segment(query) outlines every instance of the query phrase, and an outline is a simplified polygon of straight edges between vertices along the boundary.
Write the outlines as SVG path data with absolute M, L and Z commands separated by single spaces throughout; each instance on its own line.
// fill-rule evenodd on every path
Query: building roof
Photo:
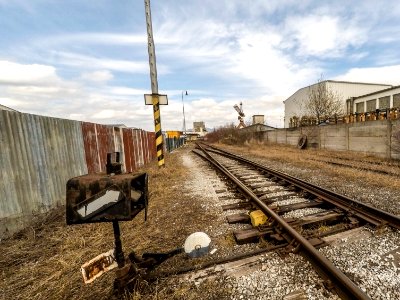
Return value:
M 400 88 L 400 85 L 396 86 L 392 86 L 389 88 L 380 90 L 367 94 L 356 97 L 353 98 L 356 99 L 377 94 L 388 91 L 393 90 L 399 88 Z
M 256 124 L 250 125 L 246 127 L 241 128 L 238 130 L 247 131 L 266 131 L 273 130 L 277 129 L 277 128 L 263 124 L 258 123 Z
M 329 80 L 323 80 L 325 81 L 318 82 L 305 87 L 299 89 L 290 96 L 285 100 L 284 99 L 283 103 L 290 98 L 299 91 L 310 87 L 315 85 L 319 83 L 324 83 L 328 82 L 337 83 L 354 84 L 365 85 L 373 85 L 388 86 L 390 90 L 393 86 L 389 84 L 374 83 L 356 82 L 347 81 Z
M 393 85 L 381 83 L 374 83 L 358 82 L 347 81 L 331 80 L 326 80 L 322 82 L 326 82 L 343 83 L 355 84 L 372 85 L 377 85 L 390 86 L 390 87 Z

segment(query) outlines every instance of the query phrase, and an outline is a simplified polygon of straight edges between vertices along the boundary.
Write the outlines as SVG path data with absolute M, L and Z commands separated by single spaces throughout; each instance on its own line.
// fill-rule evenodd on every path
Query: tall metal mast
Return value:
M 158 89 L 156 62 L 155 49 L 153 37 L 152 22 L 151 17 L 150 0 L 145 0 L 145 9 L 147 30 L 148 40 L 148 50 L 150 70 L 150 74 L 152 95 L 153 112 L 155 128 L 158 164 L 159 168 L 165 165 L 164 158 L 163 140 L 161 127 L 160 108 Z

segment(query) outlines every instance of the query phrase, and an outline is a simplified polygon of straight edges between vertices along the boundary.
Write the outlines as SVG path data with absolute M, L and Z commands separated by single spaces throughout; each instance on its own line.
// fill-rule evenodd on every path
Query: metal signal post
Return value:
M 155 50 L 153 36 L 151 14 L 150 4 L 150 0 L 145 0 L 145 9 L 147 30 L 148 40 L 148 50 L 150 70 L 151 86 L 152 93 L 151 96 L 151 103 L 145 103 L 153 105 L 153 112 L 155 128 L 156 140 L 156 145 L 158 164 L 159 167 L 163 167 L 165 163 L 164 161 L 164 157 L 163 140 L 161 127 L 160 108 L 160 97 L 167 97 L 164 95 L 158 95 L 158 85 L 157 76 L 156 61 Z M 147 98 L 145 94 L 145 99 Z

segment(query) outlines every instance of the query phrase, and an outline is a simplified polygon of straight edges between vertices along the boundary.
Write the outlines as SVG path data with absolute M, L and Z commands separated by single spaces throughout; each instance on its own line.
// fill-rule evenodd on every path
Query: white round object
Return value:
M 199 257 L 204 255 L 208 253 L 209 251 L 211 240 L 209 236 L 206 233 L 202 232 L 195 232 L 187 237 L 184 244 L 184 249 L 185 253 L 189 255 L 191 257 Z

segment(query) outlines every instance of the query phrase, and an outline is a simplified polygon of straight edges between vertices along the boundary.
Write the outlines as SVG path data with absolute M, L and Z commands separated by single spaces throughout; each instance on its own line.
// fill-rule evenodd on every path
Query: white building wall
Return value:
M 344 109 L 347 98 L 356 97 L 367 94 L 372 93 L 384 89 L 390 88 L 390 85 L 380 84 L 361 83 L 351 82 L 347 82 L 327 80 L 323 82 L 329 88 L 334 92 L 338 94 L 338 96 L 342 98 Z M 309 90 L 317 86 L 318 83 L 313 85 L 300 89 L 291 96 L 288 99 L 284 101 L 285 107 L 285 128 L 289 128 L 290 118 L 296 116 L 301 117 L 304 113 L 304 108 L 302 108 L 302 104 L 305 103 L 309 96 Z
M 367 95 L 359 97 L 353 101 L 353 111 L 356 112 L 356 108 L 358 103 L 364 103 L 364 112 L 366 112 L 367 111 L 366 106 L 366 102 L 372 100 L 376 100 L 376 105 L 375 109 L 379 108 L 379 99 L 388 96 L 390 96 L 390 104 L 389 108 L 393 108 L 394 104 L 393 103 L 393 95 L 400 94 L 400 87 L 396 87 L 391 89 L 382 91 L 383 92 L 374 93 L 371 95 Z

